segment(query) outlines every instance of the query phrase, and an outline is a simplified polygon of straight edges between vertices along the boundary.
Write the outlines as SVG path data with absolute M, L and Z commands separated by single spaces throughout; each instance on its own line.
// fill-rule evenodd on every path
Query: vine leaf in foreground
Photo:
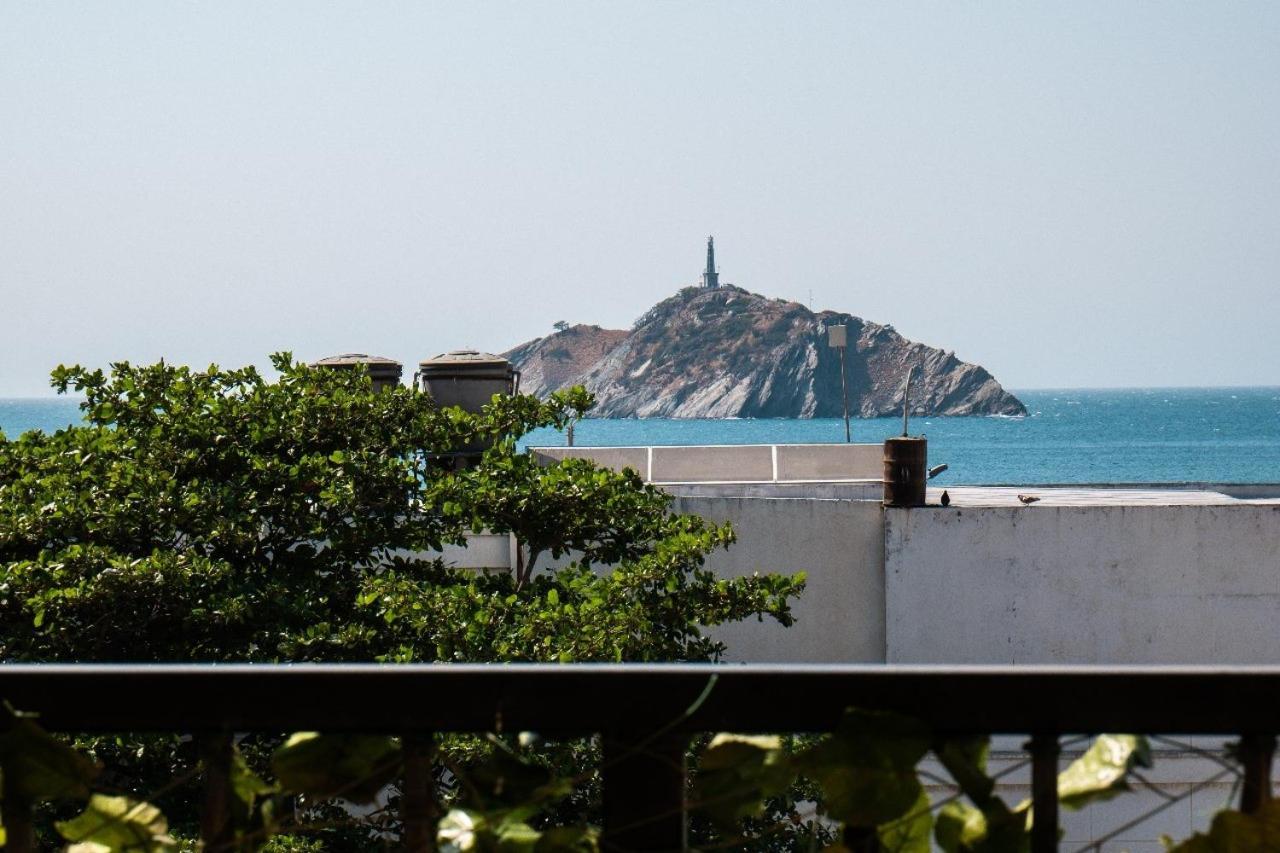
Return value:
M 1091 802 L 1110 799 L 1128 789 L 1127 776 L 1134 767 L 1152 767 L 1150 747 L 1146 737 L 1131 735 L 1103 734 L 1098 737 L 1086 752 L 1058 776 L 1058 799 L 1063 808 L 1076 810 Z
M 744 818 L 761 816 L 764 812 L 764 799 L 782 793 L 795 779 L 796 771 L 782 747 L 782 739 L 777 736 L 756 736 L 722 733 L 714 737 L 700 758 L 693 797 L 696 807 L 721 828 L 735 830 Z
M 919 797 L 903 816 L 881 825 L 876 831 L 882 853 L 930 853 L 931 847 L 930 842 L 933 826 L 933 821 L 928 793 L 922 789 Z
M 1024 800 L 1011 810 L 1000 797 L 993 796 L 994 782 L 986 773 L 987 738 L 979 740 L 958 741 L 935 744 L 935 753 L 972 803 L 957 801 L 944 806 L 938 817 L 935 834 L 938 845 L 947 853 L 1017 853 L 1028 849 L 1033 816 L 1031 800 Z M 1150 748 L 1145 736 L 1105 734 L 1099 736 L 1084 754 L 1070 764 L 1058 777 L 1057 787 L 1059 802 L 1066 809 L 1077 810 L 1092 802 L 1107 800 L 1129 789 L 1127 779 L 1134 767 L 1151 767 Z
M 1171 853 L 1269 853 L 1280 849 L 1280 800 L 1267 801 L 1255 814 L 1244 814 L 1234 811 L 1219 812 L 1213 820 L 1208 834 L 1199 833 L 1184 841 L 1175 845 L 1166 836 L 1163 840 Z
M 152 805 L 125 797 L 93 794 L 83 812 L 73 819 L 57 823 L 56 828 L 63 838 L 73 843 L 68 849 L 68 853 L 163 853 L 177 849 L 176 841 L 168 834 L 168 824 L 160 810 Z
M 1029 850 L 1030 842 L 1026 816 L 1022 811 L 1010 809 L 1001 798 L 992 796 L 981 808 L 959 800 L 949 803 L 941 809 L 936 820 L 935 837 L 939 847 L 946 853 L 1025 853 Z
M 231 805 L 232 819 L 239 835 L 250 835 L 268 837 L 276 832 L 278 805 L 275 795 L 279 793 L 279 785 L 267 783 L 250 768 L 238 748 L 233 753 L 230 771 L 230 780 L 233 797 Z
M 400 747 L 394 739 L 387 736 L 322 734 L 314 732 L 300 732 L 292 735 L 272 756 L 272 767 L 283 789 L 320 798 L 340 797 L 355 803 L 372 803 L 379 791 L 396 778 L 400 767 Z
M 596 829 L 587 827 L 562 827 L 541 832 L 520 821 L 492 819 L 481 813 L 455 808 L 447 813 L 438 825 L 437 840 L 441 853 L 594 853 L 599 849 Z
M 835 733 L 821 741 L 799 758 L 800 770 L 821 785 L 826 797 L 824 808 L 827 814 L 851 827 L 873 828 L 903 816 L 918 801 L 923 789 L 916 774 L 915 766 L 928 750 L 930 742 L 929 733 L 922 723 L 893 713 L 848 709 Z
M 6 788 L 17 793 L 31 803 L 57 799 L 86 799 L 90 796 L 89 784 L 97 775 L 100 769 L 97 764 L 70 746 L 49 734 L 33 721 L 32 716 L 17 712 L 6 703 L 0 709 L 0 765 L 6 778 Z

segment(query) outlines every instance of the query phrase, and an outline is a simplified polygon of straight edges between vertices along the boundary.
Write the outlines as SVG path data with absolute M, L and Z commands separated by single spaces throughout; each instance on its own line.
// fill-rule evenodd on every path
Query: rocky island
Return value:
M 839 353 L 827 345 L 828 326 L 847 325 L 848 348 L 846 352 L 850 413 L 869 418 L 901 413 L 903 381 L 911 365 L 917 368 L 911 391 L 913 411 L 927 415 L 1025 415 L 1024 405 L 980 366 L 959 361 L 952 353 L 907 340 L 890 327 L 833 311 L 813 312 L 800 303 L 765 297 L 718 281 L 713 287 L 688 287 L 652 308 L 628 331 L 576 324 L 503 353 L 522 372 L 521 390 L 539 395 L 581 383 L 598 398 L 592 416 L 618 418 L 839 417 L 843 413 Z

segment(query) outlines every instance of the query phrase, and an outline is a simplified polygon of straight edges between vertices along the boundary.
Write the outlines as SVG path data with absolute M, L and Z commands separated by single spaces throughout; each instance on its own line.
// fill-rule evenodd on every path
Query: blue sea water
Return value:
M 1142 483 L 1165 482 L 1280 483 L 1280 388 L 1027 390 L 1015 392 L 1028 408 L 1028 417 L 914 418 L 910 432 L 928 435 L 930 464 L 949 463 L 950 469 L 936 482 L 945 484 Z M 578 445 L 665 445 L 841 442 L 845 438 L 841 419 L 644 420 L 588 419 L 577 425 L 575 439 Z M 75 401 L 59 398 L 34 400 L 0 399 L 0 431 L 11 437 L 28 429 L 55 430 L 80 419 Z M 879 442 L 902 431 L 900 418 L 853 420 L 854 442 Z M 523 439 L 525 445 L 563 445 L 565 436 L 553 430 L 538 430 Z

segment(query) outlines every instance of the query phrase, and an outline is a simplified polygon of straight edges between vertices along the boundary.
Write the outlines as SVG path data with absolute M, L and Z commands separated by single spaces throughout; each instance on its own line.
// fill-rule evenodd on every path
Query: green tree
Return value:
M 438 407 L 425 395 L 403 387 L 376 394 L 364 373 L 311 369 L 283 354 L 272 358 L 280 377 L 272 382 L 255 370 L 112 364 L 110 371 L 60 367 L 53 376 L 58 391 L 84 394 L 84 424 L 49 434 L 33 432 L 0 443 L 0 658 L 11 661 L 573 661 L 718 660 L 724 649 L 704 628 L 753 616 L 791 623 L 789 601 L 804 587 L 801 575 L 718 579 L 702 564 L 706 555 L 733 542 L 732 530 L 671 512 L 669 498 L 630 472 L 617 473 L 577 460 L 547 466 L 517 449 L 516 438 L 539 426 L 561 427 L 584 413 L 592 401 L 580 388 L 540 401 L 527 396 L 497 397 L 480 415 Z M 110 771 L 112 788 L 145 800 L 155 787 L 195 766 L 196 751 L 173 736 L 83 742 Z M 481 573 L 451 568 L 431 553 L 478 530 L 512 533 L 520 545 L 520 562 L 513 573 Z M 179 832 L 194 817 L 194 790 L 187 785 L 158 802 Z M 437 460 L 478 441 L 490 446 L 476 465 L 457 472 Z M 275 743 L 245 743 L 246 754 L 260 770 Z
M 577 459 L 549 466 L 516 449 L 515 438 L 538 426 L 562 426 L 591 405 L 581 389 L 556 395 L 544 403 L 530 397 L 498 398 L 479 416 L 435 406 L 427 396 L 404 387 L 376 394 L 363 374 L 308 368 L 281 354 L 273 360 L 281 378 L 269 382 L 253 368 L 231 370 L 115 364 L 111 373 L 60 367 L 53 376 L 58 390 L 84 393 L 85 424 L 47 435 L 33 432 L 0 444 L 0 655 L 7 660 L 247 660 L 715 660 L 723 650 L 702 628 L 762 614 L 790 623 L 788 600 L 802 589 L 801 578 L 769 575 L 721 581 L 702 566 L 705 555 L 732 542 L 732 530 L 670 512 L 669 499 L 630 472 L 616 473 Z M 482 574 L 450 568 L 429 553 L 481 529 L 514 534 L 522 558 L 514 574 Z M 477 465 L 457 473 L 431 461 L 479 439 L 492 445 Z

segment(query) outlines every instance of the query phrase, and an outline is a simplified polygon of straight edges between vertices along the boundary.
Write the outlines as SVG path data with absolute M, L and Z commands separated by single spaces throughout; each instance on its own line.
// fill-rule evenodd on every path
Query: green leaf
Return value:
M 923 790 L 914 768 L 929 747 L 929 733 L 921 722 L 892 713 L 849 709 L 845 714 L 837 731 L 814 746 L 800 760 L 801 771 L 820 783 L 825 793 L 825 813 L 851 827 L 876 827 L 904 815 L 919 799 Z
M 88 784 L 98 775 L 99 767 L 87 757 L 43 730 L 29 716 L 17 713 L 6 702 L 0 710 L 0 765 L 6 778 L 6 785 L 31 802 L 68 798 L 85 799 L 90 795 Z
M 469 795 L 467 805 L 486 812 L 505 812 L 508 818 L 521 819 L 532 816 L 545 807 L 571 793 L 572 786 L 555 778 L 547 767 L 525 761 L 505 748 L 505 744 L 497 743 L 492 748 L 484 761 L 466 770 L 466 789 Z
M 494 833 L 495 839 L 495 850 L 499 853 L 534 853 L 538 846 L 542 834 L 523 822 L 507 822 L 499 825 Z
M 1027 853 L 1030 848 L 1030 834 L 1027 827 L 1026 815 L 1020 811 L 1011 811 L 999 797 L 991 797 L 983 810 L 962 801 L 954 801 L 941 808 L 935 823 L 935 839 L 944 853 Z
M 178 849 L 175 840 L 168 835 L 168 824 L 163 814 L 155 806 L 123 796 L 110 796 L 94 794 L 83 812 L 74 819 L 55 823 L 57 830 L 64 839 L 73 843 L 67 853 L 160 853 Z
M 321 798 L 340 797 L 356 803 L 372 802 L 379 791 L 398 775 L 400 763 L 400 747 L 391 737 L 371 735 L 322 734 L 314 732 L 300 732 L 292 735 L 273 755 L 272 768 L 284 789 Z
M 270 795 L 277 792 L 278 788 L 267 783 L 249 768 L 242 754 L 238 750 L 234 750 L 230 774 L 230 780 L 233 793 L 237 799 L 248 809 L 252 809 L 257 798 Z
M 233 751 L 233 758 L 230 770 L 230 781 L 234 800 L 232 804 L 233 821 L 238 829 L 245 832 L 257 832 L 266 835 L 271 834 L 275 826 L 274 804 L 270 796 L 279 792 L 278 786 L 267 783 L 249 768 L 238 748 Z
M 535 847 L 535 853 L 599 853 L 599 831 L 592 827 L 569 826 L 550 829 L 543 832 Z
M 986 771 L 989 748 L 989 737 L 970 737 L 948 738 L 934 744 L 934 753 L 965 795 L 976 804 L 982 805 L 990 798 L 996 782 L 988 776 Z
M 945 805 L 939 812 L 935 828 L 935 834 L 939 847 L 946 853 L 958 853 L 973 849 L 974 845 L 985 839 L 987 829 L 986 820 L 981 810 L 960 800 L 956 800 Z
M 1215 815 L 1207 834 L 1199 833 L 1180 843 L 1170 847 L 1169 853 L 1272 853 L 1280 848 L 1280 800 L 1267 801 L 1255 814 L 1244 814 L 1234 811 L 1223 811 Z
M 743 818 L 759 816 L 764 812 L 764 799 L 784 791 L 794 779 L 796 774 L 778 736 L 752 736 L 722 733 L 715 736 L 701 756 L 693 793 L 694 805 L 720 827 L 735 828 Z
M 483 816 L 477 813 L 459 809 L 452 809 L 439 821 L 437 831 L 437 843 L 441 853 L 464 853 L 481 850 L 481 836 L 486 832 Z
M 1151 767 L 1150 749 L 1146 738 L 1140 736 L 1104 734 L 1099 736 L 1085 753 L 1058 776 L 1058 795 L 1061 806 L 1068 809 L 1077 810 L 1090 802 L 1110 799 L 1128 788 L 1126 777 L 1134 766 Z
M 933 820 L 930 800 L 927 792 L 921 790 L 919 797 L 905 815 L 878 827 L 877 832 L 882 853 L 930 853 L 931 847 L 930 841 L 933 828 Z
M 494 821 L 482 813 L 458 809 L 454 809 L 447 813 L 438 824 L 437 841 L 441 853 L 533 853 L 540 849 L 541 833 L 524 823 L 517 821 Z M 574 850 L 578 847 L 545 848 L 551 850 Z

